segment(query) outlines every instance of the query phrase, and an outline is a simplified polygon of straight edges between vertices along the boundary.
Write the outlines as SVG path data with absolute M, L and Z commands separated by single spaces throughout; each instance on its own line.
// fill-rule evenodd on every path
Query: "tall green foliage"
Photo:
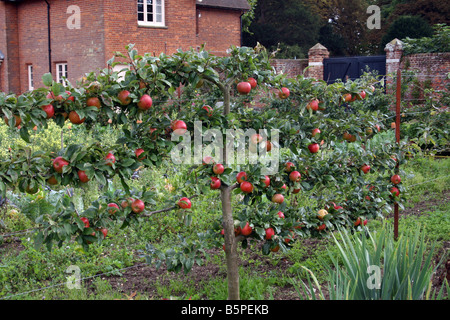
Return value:
M 420 300 L 432 297 L 436 299 L 442 297 L 442 293 L 431 292 L 431 280 L 433 274 L 445 257 L 445 255 L 435 267 L 432 260 L 435 253 L 435 242 L 429 246 L 425 240 L 425 236 L 420 227 L 413 230 L 409 230 L 399 236 L 398 240 L 394 239 L 393 229 L 391 225 L 385 224 L 379 233 L 372 233 L 366 229 L 364 233 L 350 234 L 346 231 L 339 231 L 337 235 L 331 234 L 338 249 L 338 254 L 329 253 L 333 265 L 327 265 L 328 273 L 328 285 L 329 299 L 334 300 Z M 314 287 L 311 282 L 312 278 L 318 287 L 314 274 L 309 271 L 308 280 L 308 285 L 296 280 L 293 281 L 299 292 L 311 299 L 317 299 L 316 295 L 312 293 Z M 319 298 L 324 298 L 323 291 L 319 290 Z

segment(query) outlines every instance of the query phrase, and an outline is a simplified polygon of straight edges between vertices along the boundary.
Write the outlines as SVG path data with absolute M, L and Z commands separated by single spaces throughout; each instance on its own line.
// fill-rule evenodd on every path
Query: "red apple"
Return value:
M 316 111 L 319 109 L 319 100 L 315 99 L 313 100 L 312 100 L 308 103 L 306 108 L 309 110 Z
M 187 126 L 185 122 L 181 120 L 177 120 L 172 123 L 172 130 L 173 130 L 175 134 L 179 135 L 183 135 L 185 134 L 187 130 Z
M 274 194 L 272 198 L 272 202 L 280 204 L 284 201 L 284 196 L 281 194 Z
M 109 152 L 106 156 L 105 158 L 106 164 L 106 165 L 111 166 L 116 162 L 116 159 L 113 153 Z
M 61 102 L 63 99 L 64 98 L 60 95 L 56 96 L 55 95 L 51 90 L 47 95 L 46 97 L 47 99 L 51 99 L 55 101 Z
M 71 95 L 71 92 L 69 91 L 65 91 L 68 96 L 67 100 L 66 101 L 68 100 L 73 102 L 75 101 L 75 97 Z
M 245 236 L 249 236 L 252 232 L 252 228 L 247 221 L 246 224 L 241 230 L 241 234 Z
M 265 230 L 265 239 L 267 240 L 271 240 L 272 238 L 275 234 L 274 229 L 272 228 L 268 228 L 266 229 Z
M 242 182 L 247 180 L 247 176 L 246 172 L 242 171 L 238 173 L 236 177 L 236 181 L 239 183 L 243 183 Z
M 248 82 L 239 82 L 237 85 L 237 91 L 241 94 L 248 94 L 251 90 L 251 84 Z
M 206 156 L 202 159 L 202 163 L 203 165 L 212 164 L 215 162 L 213 158 L 210 156 Z
M 295 167 L 294 163 L 290 162 L 286 162 L 285 167 L 285 172 L 289 172 L 288 173 L 292 171 L 293 167 L 294 169 Z
M 110 203 L 107 205 L 108 209 L 108 213 L 112 215 L 116 213 L 120 210 L 119 206 L 115 203 Z
M 245 193 L 251 193 L 253 190 L 253 186 L 250 182 L 246 181 L 243 181 L 240 185 L 240 189 Z
M 60 156 L 59 156 L 54 159 L 53 160 L 53 167 L 56 172 L 61 173 L 63 172 L 63 167 L 69 164 L 69 162 L 64 159 Z
M 261 142 L 263 142 L 264 139 L 263 138 L 260 134 L 253 134 L 250 139 L 251 143 L 255 145 Z
M 74 124 L 82 124 L 84 122 L 86 118 L 81 118 L 78 113 L 74 110 L 71 110 L 68 116 L 71 123 L 72 122 Z
M 221 186 L 221 182 L 219 178 L 215 177 L 211 177 L 211 181 L 210 185 L 211 189 L 219 189 Z
M 127 90 L 121 90 L 118 95 L 118 99 L 122 105 L 127 105 L 131 103 L 132 102 L 132 98 L 130 96 L 130 92 Z
M 83 222 L 85 226 L 85 228 L 89 228 L 90 227 L 89 220 L 85 217 L 81 217 L 83 218 L 80 218 Z
M 108 231 L 109 230 L 105 228 L 101 228 L 100 230 L 102 233 L 104 237 L 105 238 L 106 238 Z
M 89 180 L 88 176 L 86 175 L 85 171 L 81 170 L 80 169 L 77 173 L 80 181 L 83 183 L 87 183 Z
M 219 175 L 223 173 L 225 169 L 223 165 L 219 163 L 213 166 L 213 170 L 214 174 Z
M 401 179 L 399 175 L 397 174 L 393 175 L 391 178 L 391 182 L 394 184 L 399 184 L 401 181 Z
M 101 107 L 101 103 L 99 98 L 97 97 L 91 97 L 87 99 L 86 104 L 87 107 L 94 106 L 98 108 L 99 110 Z
M 266 178 L 261 180 L 265 185 L 267 187 L 271 186 L 270 185 L 270 177 L 266 175 L 265 177 Z
M 362 99 L 364 99 L 366 97 L 366 93 L 364 90 L 360 92 L 359 95 L 361 98 Z
M 308 148 L 311 153 L 317 153 L 319 150 L 320 149 L 319 144 L 315 143 L 311 143 L 313 144 L 308 145 Z
M 137 104 L 138 108 L 142 110 L 148 110 L 152 105 L 152 99 L 148 94 L 144 94 L 140 99 L 138 103 Z
M 250 77 L 246 80 L 250 83 L 252 89 L 256 88 L 257 84 L 256 78 L 255 80 L 253 77 Z
M 343 98 L 345 102 L 351 102 L 352 100 L 352 95 L 349 93 L 347 93 L 343 95 Z
M 280 91 L 279 90 L 278 94 L 281 99 L 285 99 L 289 97 L 290 93 L 290 90 L 288 88 L 284 87 L 282 87 Z
M 315 137 L 316 135 L 321 133 L 321 130 L 318 128 L 316 128 L 312 130 L 312 137 Z
M 294 182 L 299 182 L 301 178 L 301 176 L 300 172 L 296 171 L 292 171 L 289 175 L 289 179 Z
M 361 168 L 361 170 L 362 170 L 364 174 L 367 174 L 370 170 L 372 168 L 368 165 L 364 164 Z
M 48 105 L 41 106 L 41 108 L 47 115 L 47 117 L 45 118 L 49 119 L 53 117 L 55 113 L 55 112 L 54 108 L 52 104 L 48 104 Z
M 394 195 L 398 197 L 400 192 L 398 188 L 396 187 L 392 187 L 390 190 L 390 192 Z
M 213 113 L 213 110 L 211 106 L 207 105 L 203 106 L 202 109 L 204 109 L 207 113 L 208 116 L 211 117 Z
M 142 200 L 138 199 L 134 199 L 131 204 L 131 208 L 134 213 L 139 213 L 145 210 L 145 204 Z
M 186 197 L 182 197 L 177 203 L 178 206 L 183 209 L 187 209 L 191 208 L 191 201 Z
M 276 214 L 280 217 L 278 218 L 285 218 L 285 217 L 283 212 L 280 211 Z
M 146 158 L 145 156 L 139 157 L 144 151 L 145 153 L 144 149 L 140 148 L 139 148 L 135 150 L 135 154 L 139 161 L 141 161 L 145 159 Z

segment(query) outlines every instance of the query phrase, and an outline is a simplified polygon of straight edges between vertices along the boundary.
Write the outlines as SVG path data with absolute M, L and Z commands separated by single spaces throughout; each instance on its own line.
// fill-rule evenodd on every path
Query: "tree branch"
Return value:
M 149 217 L 153 215 L 154 214 L 159 213 L 166 212 L 179 208 L 178 205 L 174 205 L 163 209 L 152 211 L 145 213 L 141 214 L 141 216 Z M 198 195 L 194 195 L 188 198 L 190 199 L 190 200 L 194 198 L 198 197 Z

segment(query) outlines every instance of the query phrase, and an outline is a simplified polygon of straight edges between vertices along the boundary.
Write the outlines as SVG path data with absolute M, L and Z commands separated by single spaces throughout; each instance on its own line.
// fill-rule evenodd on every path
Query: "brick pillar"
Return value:
M 326 47 L 318 43 L 316 45 L 309 49 L 308 54 L 308 67 L 307 75 L 309 78 L 313 78 L 319 80 L 323 80 L 323 74 L 324 70 L 323 61 L 324 59 L 329 58 L 329 52 Z
M 390 42 L 386 45 L 384 50 L 386 53 L 386 93 L 393 93 L 392 85 L 396 76 L 396 72 L 400 67 L 401 58 L 403 53 L 403 42 L 395 38 Z

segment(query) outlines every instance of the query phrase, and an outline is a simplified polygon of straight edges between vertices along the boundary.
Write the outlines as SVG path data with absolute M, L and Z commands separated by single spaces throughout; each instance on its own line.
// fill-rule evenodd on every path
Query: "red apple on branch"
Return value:
M 144 149 L 140 148 L 139 148 L 135 150 L 135 154 L 139 161 L 141 161 L 145 159 L 146 157 L 144 156 L 140 157 L 140 156 L 144 151 L 145 153 Z
M 278 94 L 279 98 L 284 99 L 288 98 L 290 94 L 290 90 L 288 88 L 284 87 L 282 87 L 281 90 L 279 90 Z
M 245 193 L 251 193 L 253 190 L 253 186 L 250 182 L 246 181 L 243 181 L 240 185 L 240 189 Z
M 145 111 L 146 110 L 148 110 L 152 105 L 152 99 L 148 94 L 144 94 L 140 99 L 138 103 L 137 104 L 138 108 Z
M 247 80 L 250 84 L 252 89 L 256 88 L 257 84 L 257 82 L 255 78 L 251 77 L 250 76 Z
M 243 183 L 242 182 L 247 180 L 247 176 L 246 172 L 242 171 L 238 173 L 236 177 L 236 181 L 239 183 Z
M 87 107 L 94 106 L 98 109 L 102 108 L 101 107 L 101 103 L 99 98 L 97 97 L 91 97 L 87 99 L 86 104 Z
M 394 184 L 399 184 L 401 181 L 401 179 L 399 175 L 397 174 L 393 175 L 391 178 L 391 182 Z
M 183 209 L 190 209 L 191 207 L 191 201 L 186 197 L 182 197 L 177 203 L 178 206 Z
M 292 171 L 289 175 L 289 179 L 294 182 L 299 182 L 301 178 L 301 176 L 300 172 L 296 171 Z
M 132 98 L 130 96 L 130 92 L 127 90 L 121 90 L 118 95 L 118 99 L 123 106 L 130 104 L 132 102 Z
M 309 144 L 308 147 L 309 151 L 312 153 L 317 153 L 319 150 L 320 149 L 319 144 L 315 143 L 311 143 L 313 144 Z
M 239 82 L 237 85 L 237 90 L 239 93 L 244 95 L 249 93 L 251 90 L 251 84 L 249 82 L 243 81 L 244 82 Z
M 107 208 L 108 206 L 108 213 L 112 215 L 116 213 L 120 210 L 119 206 L 115 203 L 108 203 Z
M 172 130 L 173 130 L 175 134 L 179 135 L 183 135 L 185 134 L 187 130 L 187 126 L 185 122 L 181 120 L 177 120 L 172 123 Z
M 284 201 L 284 196 L 281 194 L 274 194 L 272 198 L 272 202 L 280 204 Z
M 371 167 L 369 165 L 365 164 L 361 167 L 361 171 L 362 170 L 364 174 L 366 174 L 370 171 Z
M 54 159 L 53 160 L 53 167 L 56 172 L 61 173 L 63 172 L 63 167 L 69 164 L 70 163 L 66 160 L 62 158 L 64 157 L 59 156 Z
M 316 111 L 319 109 L 319 100 L 315 99 L 312 100 L 308 103 L 306 108 L 309 110 Z
M 219 163 L 213 166 L 213 170 L 214 174 L 219 175 L 223 173 L 225 169 L 223 165 Z
M 49 105 L 45 105 L 40 108 L 47 114 L 47 117 L 45 118 L 49 119 L 53 117 L 55 113 L 55 112 L 54 108 L 52 104 L 47 104 Z
M 271 240 L 272 238 L 275 234 L 275 233 L 274 229 L 270 227 L 270 228 L 265 229 L 265 239 L 267 240 Z
M 87 183 L 89 180 L 88 176 L 87 176 L 85 171 L 81 170 L 80 169 L 77 173 L 80 181 L 83 183 Z
M 241 230 L 241 234 L 245 236 L 249 236 L 252 232 L 252 228 L 247 221 L 246 224 Z
M 134 199 L 131 204 L 131 208 L 134 213 L 141 213 L 145 208 L 145 204 L 142 200 L 138 199 Z
M 221 182 L 219 178 L 215 177 L 211 177 L 211 181 L 210 185 L 211 189 L 219 189 L 221 186 Z

